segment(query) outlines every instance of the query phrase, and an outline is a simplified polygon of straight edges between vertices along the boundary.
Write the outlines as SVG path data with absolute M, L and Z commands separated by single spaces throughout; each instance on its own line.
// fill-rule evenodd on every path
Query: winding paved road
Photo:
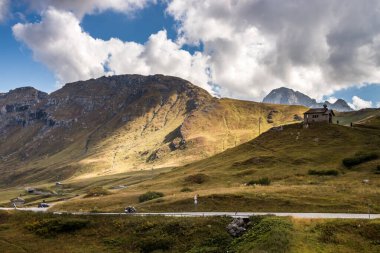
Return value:
M 80 212 L 53 212 L 53 214 L 59 215 L 63 214 L 84 215 L 113 216 L 123 215 L 144 216 L 157 216 L 180 217 L 214 217 L 227 216 L 237 218 L 247 218 L 251 216 L 262 215 L 271 215 L 283 217 L 289 216 L 295 218 L 318 219 L 380 219 L 380 214 L 374 214 L 338 213 L 296 213 L 274 212 L 185 212 L 151 213 L 136 213 L 132 214 L 118 213 L 102 213 Z M 48 212 L 48 208 L 0 208 L 0 210 L 17 210 L 21 211 L 44 212 Z

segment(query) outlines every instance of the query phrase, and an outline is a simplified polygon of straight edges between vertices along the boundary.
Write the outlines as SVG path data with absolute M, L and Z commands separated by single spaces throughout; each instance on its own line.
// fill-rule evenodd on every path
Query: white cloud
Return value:
M 380 108 L 380 102 L 377 102 L 376 107 L 379 108 Z
M 358 110 L 366 108 L 371 108 L 373 107 L 373 103 L 372 101 L 368 101 L 364 100 L 357 96 L 353 96 L 352 99 L 352 103 L 349 103 L 350 106 L 356 110 Z
M 31 0 L 28 2 L 32 9 L 43 12 L 47 10 L 52 7 L 58 10 L 65 11 L 69 11 L 74 13 L 78 18 L 82 18 L 86 14 L 102 12 L 107 10 L 111 10 L 119 12 L 129 13 L 136 10 L 141 9 L 148 5 L 150 3 L 154 3 L 157 1 L 155 0 L 94 0 L 37 0 Z
M 373 0 L 347 0 L 344 4 L 339 0 L 322 0 L 306 1 L 290 0 L 286 1 L 274 0 L 239 0 L 207 0 L 203 1 L 191 0 L 174 0 L 169 3 L 168 11 L 179 23 L 180 42 L 191 44 L 204 43 L 205 53 L 210 55 L 214 82 L 222 86 L 222 91 L 228 95 L 258 99 L 274 87 L 285 86 L 299 90 L 319 99 L 339 89 L 347 87 L 354 83 L 377 82 L 380 78 L 380 17 L 379 12 L 380 2 Z
M 48 66 L 62 83 L 92 78 L 110 74 L 126 74 L 130 73 L 149 74 L 155 74 L 159 73 L 178 76 L 189 80 L 210 91 L 207 73 L 207 59 L 199 51 L 192 55 L 186 51 L 180 49 L 179 45 L 168 39 L 164 30 L 152 35 L 145 45 L 132 42 L 126 42 L 113 38 L 107 41 L 93 38 L 82 30 L 79 19 L 73 13 L 50 8 L 44 14 L 41 22 L 30 24 L 18 24 L 13 27 L 13 32 L 16 38 L 26 44 L 33 52 L 34 58 Z
M 326 99 L 328 100 L 325 100 L 332 104 L 336 102 L 338 99 L 335 97 L 332 96 Z
M 0 0 L 0 23 L 4 21 L 4 20 L 8 14 L 9 2 L 9 0 Z

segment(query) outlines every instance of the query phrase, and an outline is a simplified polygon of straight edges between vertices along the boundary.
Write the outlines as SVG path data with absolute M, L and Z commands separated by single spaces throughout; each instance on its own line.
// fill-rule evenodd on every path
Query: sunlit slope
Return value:
M 0 162 L 0 186 L 33 184 L 60 181 L 70 178 L 89 178 L 131 171 L 178 166 L 203 159 L 250 140 L 259 135 L 259 119 L 261 118 L 260 131 L 263 132 L 274 126 L 298 122 L 306 108 L 299 106 L 273 105 L 228 99 L 220 99 L 214 98 L 204 90 L 180 78 L 159 75 L 153 76 L 126 75 L 122 76 L 106 77 L 68 84 L 61 89 L 49 95 L 43 94 L 42 99 L 22 100 L 23 111 L 4 112 L 0 115 L 5 123 L 1 125 Z M 5 108 L 16 105 L 20 106 L 20 99 L 27 96 L 18 90 L 0 99 L 0 104 Z M 37 92 L 33 89 L 27 89 L 28 94 Z M 38 117 L 30 118 L 37 113 Z
M 276 105 L 244 101 L 229 99 L 222 99 L 215 103 L 210 105 L 201 110 L 198 110 L 188 117 L 182 126 L 181 130 L 185 138 L 190 142 L 189 149 L 196 153 L 205 157 L 221 152 L 228 148 L 231 148 L 248 141 L 258 136 L 260 131 L 262 133 L 273 127 L 291 123 L 298 122 L 300 118 L 307 109 L 302 106 L 296 106 Z M 261 122 L 259 127 L 259 121 Z
M 188 114 L 180 110 L 180 106 L 173 106 L 174 102 L 158 109 L 149 112 L 144 116 L 112 132 L 105 128 L 99 130 L 97 134 L 93 136 L 94 139 L 99 138 L 100 142 L 93 141 L 89 148 L 89 156 L 80 162 L 82 168 L 79 177 L 89 177 L 117 173 L 134 170 L 149 169 L 178 166 L 208 157 L 245 142 L 259 135 L 258 121 L 261 116 L 261 131 L 265 131 L 274 126 L 298 121 L 295 115 L 299 115 L 306 111 L 304 107 L 293 106 L 269 105 L 258 103 L 226 99 L 213 99 L 211 102 Z M 272 114 L 272 122 L 268 124 L 267 117 Z M 101 135 L 108 135 L 109 137 L 101 139 Z
M 346 127 L 338 125 L 313 125 L 306 129 L 300 124 L 286 125 L 282 131 L 269 131 L 253 140 L 200 161 L 166 171 L 158 171 L 146 172 L 149 177 L 136 182 L 131 178 L 124 177 L 116 183 L 128 185 L 133 182 L 128 189 L 116 191 L 110 196 L 88 199 L 79 199 L 56 206 L 57 210 L 62 209 L 84 209 L 91 210 L 95 206 L 100 209 L 109 210 L 120 210 L 125 203 L 136 205 L 139 210 L 164 211 L 215 210 L 243 211 L 351 212 L 368 212 L 368 204 L 373 212 L 380 212 L 380 175 L 377 171 L 380 162 L 377 158 L 349 167 L 343 165 L 343 159 L 365 154 L 379 154 L 380 146 L 380 132 L 375 129 Z M 139 203 L 138 196 L 147 191 L 161 191 L 166 196 L 157 200 Z M 267 178 L 271 181 L 269 186 L 246 186 L 249 181 Z M 117 182 L 106 182 L 99 177 L 96 184 L 109 188 Z M 192 199 L 195 193 L 200 195 L 200 204 L 195 210 Z M 332 174 L 318 175 L 314 172 L 321 172 L 332 171 Z M 362 183 L 366 179 L 370 183 Z

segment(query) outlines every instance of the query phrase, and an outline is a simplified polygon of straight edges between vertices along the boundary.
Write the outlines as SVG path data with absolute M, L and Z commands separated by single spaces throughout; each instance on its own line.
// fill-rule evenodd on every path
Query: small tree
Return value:
M 158 192 L 149 191 L 139 196 L 139 201 L 140 203 L 148 201 L 159 198 L 163 197 L 164 195 L 163 193 L 159 192 Z

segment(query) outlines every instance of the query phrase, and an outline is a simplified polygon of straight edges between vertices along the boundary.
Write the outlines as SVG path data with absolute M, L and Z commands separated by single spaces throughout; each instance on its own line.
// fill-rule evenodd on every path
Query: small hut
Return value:
M 329 110 L 325 104 L 323 108 L 314 108 L 310 109 L 304 113 L 304 122 L 305 124 L 322 123 L 332 123 L 333 117 L 335 114 L 333 110 Z

